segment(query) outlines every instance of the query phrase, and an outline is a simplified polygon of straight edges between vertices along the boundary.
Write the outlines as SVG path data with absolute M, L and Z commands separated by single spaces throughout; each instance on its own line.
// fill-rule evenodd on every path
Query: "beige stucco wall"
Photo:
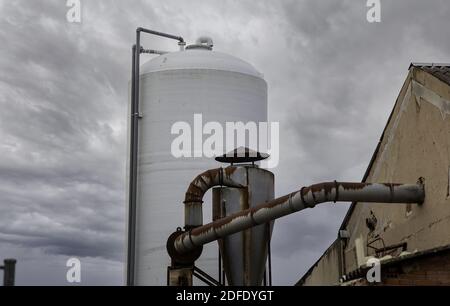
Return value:
M 376 158 L 370 170 L 367 182 L 416 183 L 421 176 L 425 179 L 426 198 L 424 205 L 358 203 L 348 221 L 346 228 L 350 235 L 344 254 L 344 273 L 348 273 L 358 268 L 355 247 L 355 239 L 362 238 L 365 246 L 368 232 L 365 221 L 372 210 L 378 220 L 375 232 L 381 236 L 387 246 L 407 241 L 409 251 L 421 251 L 450 244 L 450 206 L 449 187 L 450 163 L 450 86 L 418 68 L 412 68 L 401 90 L 391 119 L 388 125 Z M 339 248 L 335 243 L 304 279 L 305 285 L 312 284 L 330 285 L 339 279 Z M 381 247 L 380 243 L 374 246 Z
M 310 275 L 306 278 L 304 283 L 301 285 L 305 286 L 328 285 L 337 285 L 340 277 L 339 264 L 340 259 L 339 250 L 340 250 L 339 241 L 336 241 L 325 253 L 319 262 L 311 269 L 313 269 Z
M 354 270 L 357 266 L 355 259 L 355 239 L 362 236 L 365 242 L 368 231 L 365 221 L 372 210 L 378 220 L 376 231 L 384 240 L 387 246 L 402 242 L 408 242 L 408 251 L 421 251 L 450 244 L 450 200 L 448 195 L 449 183 L 450 149 L 450 112 L 450 104 L 446 105 L 445 100 L 450 101 L 450 87 L 433 76 L 417 68 L 412 68 L 398 99 L 394 114 L 387 128 L 378 154 L 369 174 L 367 182 L 415 183 L 419 177 L 425 178 L 426 198 L 424 205 L 411 205 L 409 212 L 406 204 L 376 204 L 358 203 L 349 221 L 346 229 L 350 232 L 351 237 L 345 250 L 346 272 Z

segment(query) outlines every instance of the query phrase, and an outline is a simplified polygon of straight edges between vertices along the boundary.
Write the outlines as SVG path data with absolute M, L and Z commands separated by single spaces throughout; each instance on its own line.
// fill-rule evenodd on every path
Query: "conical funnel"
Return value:
M 258 286 L 262 284 L 266 268 L 268 249 L 268 245 L 272 234 L 273 222 L 260 225 L 224 238 L 218 241 L 228 285 L 235 286 Z M 268 201 L 274 199 L 274 175 L 269 171 L 248 165 L 238 166 L 237 170 L 232 173 L 233 179 L 244 184 L 248 188 L 230 188 L 226 187 L 213 189 L 213 196 L 214 218 L 219 219 Z

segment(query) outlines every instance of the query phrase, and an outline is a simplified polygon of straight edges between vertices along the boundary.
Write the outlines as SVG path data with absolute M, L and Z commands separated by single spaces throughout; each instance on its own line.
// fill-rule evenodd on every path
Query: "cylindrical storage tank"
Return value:
M 180 126 L 190 127 L 190 135 L 185 131 L 174 131 L 192 139 L 191 148 L 192 156 L 197 148 L 194 144 L 204 141 L 209 136 L 202 133 L 208 122 L 219 122 L 225 134 L 225 122 L 267 122 L 267 85 L 262 75 L 249 64 L 237 58 L 223 53 L 212 51 L 210 47 L 198 45 L 189 47 L 184 51 L 165 54 L 150 60 L 141 67 L 140 108 L 138 158 L 138 189 L 136 209 L 136 238 L 134 279 L 136 285 L 166 285 L 167 275 L 167 268 L 170 264 L 170 259 L 166 251 L 166 242 L 169 235 L 184 224 L 184 195 L 191 180 L 201 172 L 219 165 L 211 158 L 202 156 L 201 152 L 195 152 L 198 157 L 185 157 L 177 158 L 172 154 L 172 142 L 181 135 L 171 133 L 175 123 L 186 122 Z M 218 266 L 217 259 L 218 254 L 217 245 L 212 244 L 205 246 L 202 256 L 195 264 L 217 279 Z M 211 196 L 206 195 L 204 206 L 205 223 L 211 221 Z M 194 126 L 194 114 L 202 115 L 202 122 Z
M 266 224 L 262 224 L 252 228 L 223 238 L 219 240 L 220 251 L 222 256 L 224 270 L 226 274 L 227 284 L 231 286 L 261 286 L 263 281 L 269 249 L 269 242 L 271 238 L 274 221 Z M 230 176 L 232 180 L 246 186 L 246 188 L 240 188 L 218 187 L 213 189 L 213 197 L 214 219 L 220 219 L 270 201 L 274 199 L 274 177 L 273 173 L 267 170 L 261 169 L 253 165 L 243 165 L 238 167 Z

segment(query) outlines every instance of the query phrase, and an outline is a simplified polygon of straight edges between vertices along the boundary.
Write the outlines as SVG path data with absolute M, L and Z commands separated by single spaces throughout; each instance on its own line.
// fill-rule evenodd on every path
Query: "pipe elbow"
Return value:
M 246 187 L 232 179 L 231 175 L 236 169 L 236 167 L 229 167 L 225 169 L 221 168 L 207 170 L 196 177 L 190 184 L 186 192 L 184 201 L 185 209 L 185 229 L 191 229 L 203 225 L 203 217 L 202 210 L 203 198 L 206 192 L 210 189 L 217 186 L 223 186 L 239 188 Z
M 226 169 L 221 168 L 213 169 L 206 171 L 199 175 L 191 182 L 185 195 L 184 203 L 203 202 L 203 197 L 206 192 L 213 187 L 218 186 L 225 186 L 230 187 L 241 188 L 245 187 L 232 179 L 231 175 L 236 168 L 234 167 L 230 167 Z

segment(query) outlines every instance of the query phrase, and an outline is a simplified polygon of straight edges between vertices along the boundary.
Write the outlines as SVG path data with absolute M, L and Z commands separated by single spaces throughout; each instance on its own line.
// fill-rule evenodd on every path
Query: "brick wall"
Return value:
M 382 272 L 382 277 L 383 285 L 392 286 L 420 286 L 443 285 L 450 285 L 450 255 L 447 251 L 445 254 L 430 256 L 409 261 L 385 268 Z
M 444 286 L 450 286 L 450 249 L 443 252 L 429 254 L 415 258 L 411 258 L 407 260 L 389 264 L 388 266 L 381 266 L 382 283 L 376 285 L 379 286 Z M 358 286 L 364 286 L 371 285 L 363 278 L 348 283 L 347 285 Z

